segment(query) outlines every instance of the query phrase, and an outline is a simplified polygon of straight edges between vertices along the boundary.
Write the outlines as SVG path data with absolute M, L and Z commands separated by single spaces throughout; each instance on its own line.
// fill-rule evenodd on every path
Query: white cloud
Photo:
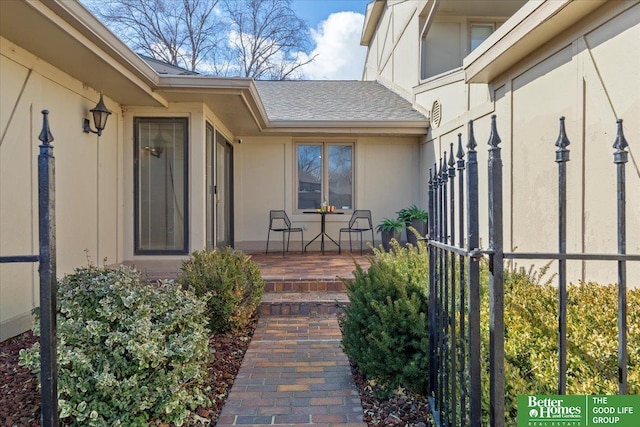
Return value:
M 311 35 L 316 44 L 316 48 L 308 55 L 302 54 L 302 59 L 309 58 L 317 55 L 314 61 L 304 67 L 302 71 L 307 79 L 316 80 L 361 80 L 366 54 L 366 47 L 360 46 L 361 33 L 364 20 L 364 15 L 358 13 L 345 11 L 331 14 L 327 19 L 319 24 L 318 29 L 311 29 Z

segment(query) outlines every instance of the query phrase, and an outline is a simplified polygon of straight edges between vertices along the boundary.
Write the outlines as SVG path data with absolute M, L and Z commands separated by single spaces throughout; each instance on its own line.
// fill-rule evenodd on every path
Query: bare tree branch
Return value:
M 277 80 L 302 77 L 301 68 L 316 58 L 300 54 L 310 51 L 310 39 L 307 24 L 297 16 L 291 7 L 291 0 L 81 0 L 135 51 L 158 60 L 193 71 L 209 74 Z

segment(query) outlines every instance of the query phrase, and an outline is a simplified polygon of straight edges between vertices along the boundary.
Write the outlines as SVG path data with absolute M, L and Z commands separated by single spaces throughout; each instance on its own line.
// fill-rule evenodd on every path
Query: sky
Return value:
M 316 59 L 304 67 L 305 78 L 313 80 L 360 80 L 362 76 L 367 47 L 359 46 L 366 7 L 370 0 L 293 0 L 292 5 L 298 16 L 307 22 L 311 30 L 311 36 L 315 47 L 309 55 L 309 58 L 317 54 Z

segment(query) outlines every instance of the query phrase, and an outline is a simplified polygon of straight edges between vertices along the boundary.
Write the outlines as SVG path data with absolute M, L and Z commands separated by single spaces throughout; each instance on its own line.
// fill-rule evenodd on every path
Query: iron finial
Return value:
M 450 155 L 448 163 L 448 164 L 451 169 L 455 165 L 453 151 L 453 143 L 450 143 Z
M 555 144 L 555 146 L 556 146 L 562 149 L 562 148 L 566 148 L 566 147 L 571 144 L 566 134 L 565 127 L 565 117 L 563 116 L 561 117 L 560 118 L 560 132 L 557 140 Z
M 464 157 L 464 153 L 462 143 L 462 134 L 460 133 L 458 133 L 458 148 L 457 155 L 456 157 L 460 160 L 462 160 Z
M 433 168 L 429 168 L 429 185 L 432 185 L 433 183 Z
M 476 146 L 477 148 L 477 143 L 475 139 L 473 127 L 473 122 L 471 119 L 468 123 L 469 129 L 469 137 L 467 145 L 467 147 L 470 152 L 475 151 Z
M 54 138 L 50 130 L 49 125 L 48 117 L 49 111 L 45 109 L 41 111 L 43 118 L 43 124 L 41 132 L 38 138 L 44 145 L 49 145 L 50 142 L 54 141 Z
M 491 130 L 489 138 L 489 142 L 488 142 L 491 147 L 497 148 L 501 141 L 497 131 L 496 116 L 495 114 L 491 116 Z
M 613 146 L 616 150 L 614 154 L 614 163 L 619 164 L 628 162 L 628 153 L 625 149 L 628 147 L 628 143 L 624 135 L 623 130 L 623 120 L 618 118 L 617 123 L 617 136 Z
M 623 151 L 628 147 L 628 143 L 624 135 L 623 130 L 623 120 L 618 118 L 617 123 L 617 136 L 615 141 L 612 147 L 619 151 Z
M 560 132 L 557 140 L 555 144 L 558 148 L 556 151 L 556 161 L 557 163 L 569 161 L 569 151 L 566 147 L 571 144 L 566 134 L 565 125 L 565 118 L 563 115 L 560 119 Z

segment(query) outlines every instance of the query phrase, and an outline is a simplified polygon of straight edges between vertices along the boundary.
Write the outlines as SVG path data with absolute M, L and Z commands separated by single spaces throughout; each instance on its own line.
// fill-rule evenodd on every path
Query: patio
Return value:
M 337 281 L 341 278 L 351 278 L 355 267 L 354 262 L 364 267 L 369 265 L 366 255 L 372 255 L 372 250 L 366 251 L 362 257 L 358 251 L 353 252 L 343 251 L 341 255 L 336 251 L 326 251 L 325 256 L 318 252 L 306 252 L 302 254 L 297 251 L 289 251 L 283 257 L 282 252 L 275 251 L 268 254 L 261 252 L 247 252 L 258 265 L 262 273 L 262 277 L 268 282 L 291 282 L 320 281 L 324 282 Z M 122 262 L 124 264 L 134 267 L 142 273 L 146 280 L 172 279 L 176 278 L 182 264 L 182 260 L 138 260 Z

